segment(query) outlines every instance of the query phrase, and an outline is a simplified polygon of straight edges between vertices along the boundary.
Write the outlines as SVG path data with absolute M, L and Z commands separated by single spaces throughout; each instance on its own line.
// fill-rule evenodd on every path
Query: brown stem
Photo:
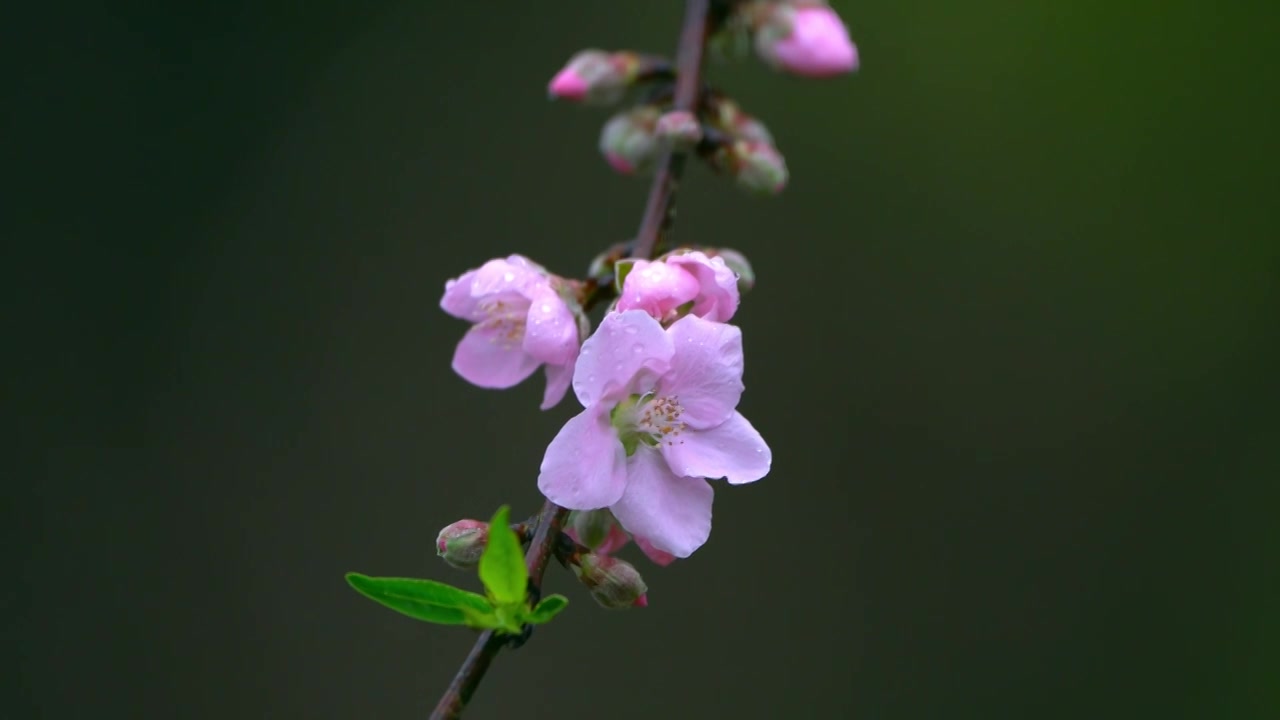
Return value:
M 686 0 L 686 9 L 677 53 L 674 109 L 693 112 L 701 85 L 701 71 L 711 12 L 711 0 Z M 674 217 L 675 195 L 685 162 L 685 153 L 668 151 L 660 160 L 632 253 L 633 257 L 645 259 L 652 257 L 664 232 L 668 230 Z M 431 720 L 451 720 L 459 717 L 493 660 L 504 645 L 523 643 L 523 637 L 500 636 L 491 631 L 485 631 L 479 637 L 431 715 Z M 526 555 L 531 599 L 536 602 L 541 593 L 541 583 L 549 559 L 555 550 L 568 511 L 547 500 L 540 512 L 535 533 Z
M 682 151 L 667 151 L 659 160 L 633 250 L 633 258 L 651 258 L 661 245 L 675 217 L 675 199 L 687 154 Z M 677 73 L 673 104 L 675 110 L 693 112 L 696 106 L 701 85 L 701 71 L 709 23 L 710 0 L 687 0 L 685 15 L 677 56 Z
M 502 636 L 489 629 L 480 635 L 431 715 L 432 720 L 451 720 L 459 717 L 494 658 L 502 647 L 510 642 L 523 643 L 523 636 Z M 529 592 L 533 603 L 540 599 L 542 579 L 568 512 L 548 500 L 544 504 L 536 521 L 537 527 L 526 556 L 526 565 L 529 576 Z

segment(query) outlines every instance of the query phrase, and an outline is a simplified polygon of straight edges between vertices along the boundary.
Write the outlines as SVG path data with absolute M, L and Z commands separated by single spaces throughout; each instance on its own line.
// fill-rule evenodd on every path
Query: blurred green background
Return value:
M 901 718 L 1277 717 L 1277 496 L 1280 462 L 1276 126 L 1273 8 L 1186 3 L 917 2 L 836 2 L 862 52 L 863 70 L 855 77 L 812 83 L 773 74 L 754 61 L 710 67 L 710 78 L 770 124 L 791 167 L 792 185 L 779 199 L 750 198 L 698 165 L 683 185 L 677 239 L 742 249 L 760 276 L 737 318 L 745 333 L 748 388 L 741 408 L 774 448 L 773 474 L 751 487 L 719 488 L 712 541 L 691 558 L 661 570 L 637 560 L 651 588 L 648 610 L 606 613 L 558 566 L 546 585 L 571 597 L 571 608 L 521 650 L 500 656 L 473 703 L 470 718 L 817 717 Z M 635 232 L 648 183 L 612 175 L 594 149 L 606 112 L 546 102 L 545 82 L 576 49 L 589 46 L 671 51 L 682 13 L 677 2 L 92 4 L 18 25 L 5 154 L 23 182 L 7 195 L 10 437 L 16 466 L 5 521 L 18 573 L 5 595 L 15 673 L 6 715 L 17 717 L 425 717 L 472 641 L 468 631 L 420 625 L 373 605 L 344 586 L 344 571 L 476 582 L 432 557 L 435 531 L 459 517 L 487 517 L 502 502 L 532 514 L 541 452 L 576 403 L 539 413 L 540 379 L 503 394 L 471 388 L 448 370 L 463 325 L 436 309 L 445 280 L 492 257 L 520 251 L 569 276 L 594 254 Z

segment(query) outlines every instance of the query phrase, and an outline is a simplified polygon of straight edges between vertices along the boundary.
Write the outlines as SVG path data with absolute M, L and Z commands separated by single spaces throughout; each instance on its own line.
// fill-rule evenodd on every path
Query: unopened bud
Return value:
M 769 194 L 777 194 L 786 186 L 789 176 L 785 159 L 772 144 L 740 140 L 718 151 L 715 160 L 716 164 L 734 176 L 739 185 L 753 192 Z
M 765 124 L 753 116 L 748 114 L 733 100 L 727 97 L 718 95 L 711 100 L 709 111 L 712 115 L 712 121 L 716 127 L 739 139 L 747 140 L 771 144 L 775 144 L 773 137 Z
M 553 78 L 548 85 L 549 97 L 592 105 L 606 105 L 618 102 L 632 83 L 637 79 L 641 66 L 641 59 L 633 52 L 610 52 L 594 49 L 579 51 Z
M 451 524 L 440 531 L 436 540 L 437 554 L 451 566 L 462 569 L 474 568 L 478 563 L 487 543 L 489 527 L 488 523 L 476 520 L 464 519 Z
M 791 4 L 779 3 L 757 3 L 758 10 L 754 13 L 755 31 L 755 45 L 757 53 L 768 64 L 796 75 L 815 78 L 835 76 L 856 70 L 859 62 L 856 48 L 850 38 L 846 27 L 833 9 L 820 2 L 798 2 Z
M 571 536 L 579 543 L 593 550 L 597 549 L 605 540 L 616 523 L 611 513 L 606 509 L 600 510 L 576 511 L 572 512 L 568 523 Z
M 642 105 L 615 115 L 607 121 L 602 130 L 599 143 L 599 149 L 611 166 L 618 172 L 624 174 L 642 173 L 650 169 L 658 156 L 661 146 L 655 133 L 655 126 L 662 112 L 652 105 Z
M 702 139 L 702 130 L 700 122 L 693 113 L 686 111 L 670 111 L 660 116 L 655 127 L 655 132 L 658 137 L 670 141 L 673 145 L 689 147 L 697 143 Z
M 588 587 L 594 599 L 604 608 L 617 609 L 635 606 L 644 608 L 647 604 L 647 587 L 637 570 L 625 561 L 606 555 L 584 554 L 573 568 L 581 582 Z

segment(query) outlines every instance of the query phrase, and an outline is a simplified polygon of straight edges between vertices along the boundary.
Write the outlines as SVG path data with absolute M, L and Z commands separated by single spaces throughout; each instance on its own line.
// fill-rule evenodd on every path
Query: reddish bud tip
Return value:
M 552 98 L 556 98 L 579 102 L 584 100 L 588 91 L 588 84 L 577 72 L 573 67 L 565 67 L 553 78 L 548 87 L 548 93 Z
M 647 594 L 643 594 L 635 600 L 632 604 L 633 607 L 638 607 L 642 608 L 647 607 L 648 603 L 647 598 Z

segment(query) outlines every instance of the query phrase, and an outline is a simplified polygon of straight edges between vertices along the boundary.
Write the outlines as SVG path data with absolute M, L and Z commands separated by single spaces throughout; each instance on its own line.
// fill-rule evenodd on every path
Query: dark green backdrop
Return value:
M 760 274 L 739 315 L 748 354 L 744 411 L 774 447 L 774 472 L 760 484 L 718 492 L 712 540 L 692 558 L 662 570 L 638 562 L 652 590 L 647 611 L 604 612 L 558 567 L 547 583 L 573 600 L 563 618 L 497 662 L 473 704 L 471 718 L 825 717 L 890 718 L 1275 717 L 1278 698 L 1275 485 L 1280 472 L 1280 427 L 1275 416 L 1280 255 L 1277 250 L 1273 14 L 1194 3 L 884 2 L 837 2 L 862 50 L 863 72 L 834 82 L 800 82 L 749 64 L 711 67 L 712 78 L 770 124 L 792 169 L 792 185 L 780 199 L 749 198 L 699 166 L 688 173 L 677 238 L 745 250 Z M 506 502 L 532 513 L 541 451 L 574 407 L 539 413 L 540 381 L 503 394 L 471 388 L 448 371 L 452 347 L 466 327 L 436 309 L 445 279 L 494 256 L 521 251 L 568 275 L 636 229 L 647 183 L 610 174 L 594 147 L 605 112 L 546 102 L 545 81 L 580 46 L 672 49 L 681 13 L 677 2 L 410 2 L 88 6 L 19 24 L 5 146 L 22 186 L 7 193 L 8 399 L 14 498 L 5 504 L 17 575 L 5 592 L 14 686 L 6 717 L 423 718 L 472 641 L 468 631 L 415 624 L 351 593 L 342 573 L 414 574 L 475 583 L 432 557 L 436 529 Z

